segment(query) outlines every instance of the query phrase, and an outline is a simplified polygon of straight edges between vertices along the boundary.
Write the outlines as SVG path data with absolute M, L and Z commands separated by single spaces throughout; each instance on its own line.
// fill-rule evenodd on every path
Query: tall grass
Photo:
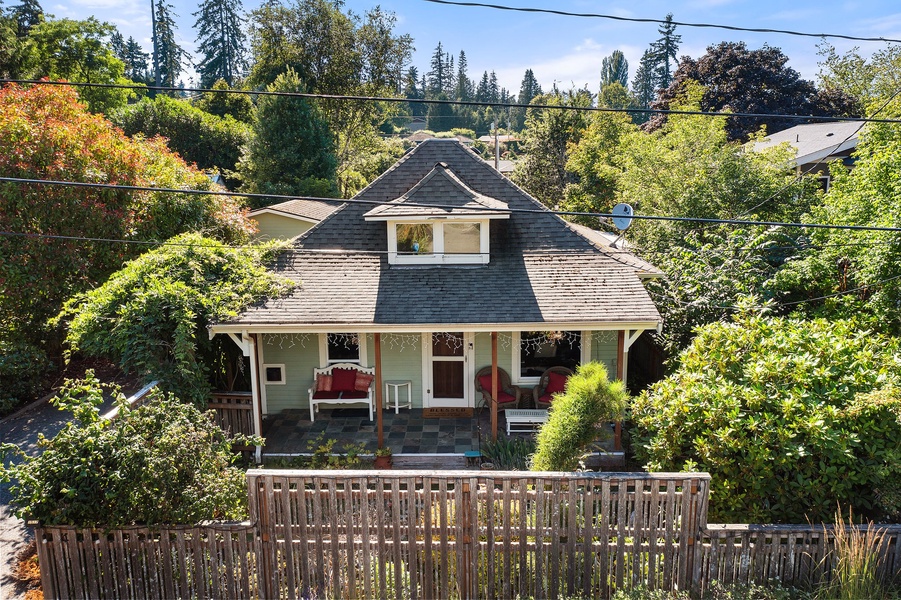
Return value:
M 875 526 L 872 521 L 868 522 L 866 529 L 859 527 L 847 527 L 851 522 L 851 513 L 847 525 L 842 514 L 839 510 L 835 518 L 834 541 L 832 553 L 832 567 L 830 581 L 816 593 L 817 600 L 870 600 L 884 598 L 886 591 L 879 579 L 878 568 L 881 557 L 881 548 L 884 541 L 883 531 Z

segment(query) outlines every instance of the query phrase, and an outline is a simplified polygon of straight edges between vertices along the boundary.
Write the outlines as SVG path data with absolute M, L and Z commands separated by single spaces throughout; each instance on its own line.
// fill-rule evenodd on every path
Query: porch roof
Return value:
M 412 330 L 445 324 L 480 329 L 490 325 L 569 324 L 585 329 L 626 328 L 655 328 L 662 319 L 639 278 L 639 272 L 649 268 L 624 255 L 622 250 L 596 245 L 523 191 L 470 150 L 455 141 L 429 140 L 419 145 L 364 190 L 295 241 L 293 250 L 280 255 L 272 269 L 300 284 L 287 298 L 270 299 L 248 309 L 235 319 L 213 326 L 213 332 L 297 328 L 333 330 Z M 509 206 L 510 219 L 492 220 L 489 232 L 490 261 L 483 265 L 388 265 L 387 228 L 384 222 L 367 221 L 364 215 L 373 205 L 353 200 L 390 202 L 408 193 L 439 165 L 473 192 Z

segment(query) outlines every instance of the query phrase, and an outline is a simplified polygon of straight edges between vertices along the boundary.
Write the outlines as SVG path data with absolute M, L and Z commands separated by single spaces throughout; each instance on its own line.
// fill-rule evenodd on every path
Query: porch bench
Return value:
M 539 409 L 514 409 L 512 410 L 506 410 L 504 414 L 506 421 L 507 434 L 509 435 L 513 432 L 522 432 L 531 431 L 535 425 L 539 425 L 545 423 L 548 418 L 548 411 Z
M 366 404 L 369 410 L 369 420 L 373 421 L 373 396 L 375 368 L 371 367 L 367 368 L 357 364 L 349 363 L 335 363 L 327 367 L 314 369 L 313 385 L 309 389 L 309 398 L 311 422 L 315 421 L 315 414 L 319 409 L 319 405 Z M 355 383 L 358 373 L 371 376 L 368 386 L 365 390 L 356 389 Z M 333 389 L 325 390 L 318 390 L 318 384 L 321 376 L 331 376 Z M 353 377 L 346 371 L 353 371 Z

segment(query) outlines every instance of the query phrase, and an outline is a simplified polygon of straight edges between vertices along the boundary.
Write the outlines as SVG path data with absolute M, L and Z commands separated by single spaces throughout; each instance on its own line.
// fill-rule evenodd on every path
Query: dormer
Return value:
M 367 221 L 383 221 L 387 223 L 388 261 L 393 265 L 487 264 L 489 260 L 489 227 L 492 220 L 509 218 L 510 211 L 506 203 L 479 193 L 467 186 L 443 163 L 439 163 L 421 180 L 402 196 L 367 212 L 364 216 Z

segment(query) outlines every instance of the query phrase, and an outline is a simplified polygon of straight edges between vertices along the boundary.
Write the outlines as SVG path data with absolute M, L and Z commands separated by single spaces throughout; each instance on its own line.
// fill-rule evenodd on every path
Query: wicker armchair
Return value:
M 561 389 L 555 389 L 552 387 L 549 393 L 548 388 L 551 381 L 551 373 L 567 378 L 575 373 L 571 370 L 563 366 L 549 367 L 542 375 L 537 386 L 532 391 L 534 404 L 537 409 L 546 409 L 551 406 L 553 393 L 558 393 L 564 391 Z
M 508 409 L 515 409 L 520 407 L 523 391 L 520 387 L 512 385 L 509 373 L 498 367 L 498 411 L 502 411 Z M 492 402 L 491 393 L 491 384 L 492 366 L 485 366 L 476 373 L 475 381 L 476 393 L 481 392 L 484 406 L 490 407 Z

